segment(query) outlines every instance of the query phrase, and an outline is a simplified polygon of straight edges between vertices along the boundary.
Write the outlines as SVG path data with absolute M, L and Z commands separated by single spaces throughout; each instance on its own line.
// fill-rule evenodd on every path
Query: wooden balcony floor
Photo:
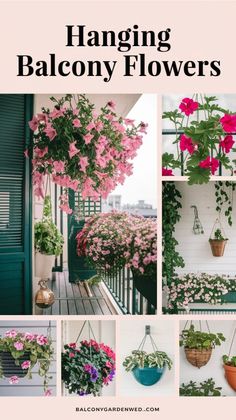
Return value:
M 80 283 L 69 283 L 68 276 L 68 272 L 65 271 L 61 273 L 53 273 L 53 279 L 48 282 L 48 287 L 54 292 L 55 298 L 54 304 L 49 309 L 41 309 L 35 306 L 35 315 L 111 315 L 118 314 L 117 310 L 116 310 L 105 291 L 102 285 L 90 286 L 90 289 L 93 295 L 92 297 L 89 296 L 87 291 L 82 282 Z

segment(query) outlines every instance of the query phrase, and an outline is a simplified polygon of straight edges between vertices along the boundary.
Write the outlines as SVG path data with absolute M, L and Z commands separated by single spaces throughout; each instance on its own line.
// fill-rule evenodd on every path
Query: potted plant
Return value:
M 171 369 L 172 366 L 172 362 L 168 355 L 165 352 L 157 350 L 151 353 L 139 350 L 134 350 L 130 355 L 126 357 L 123 363 L 124 368 L 128 372 L 132 372 L 136 380 L 141 384 L 145 386 L 149 386 L 153 385 L 158 382 L 161 378 L 164 372 L 165 368 Z
M 70 215 L 73 210 L 69 207 L 68 198 L 68 188 L 81 193 L 83 201 L 88 197 L 97 201 L 100 197 L 105 198 L 119 183 L 123 183 L 126 177 L 132 175 L 132 161 L 142 143 L 143 136 L 146 132 L 147 125 L 142 122 L 136 125 L 134 120 L 123 118 L 117 115 L 115 111 L 115 105 L 113 101 L 109 101 L 99 112 L 95 111 L 95 107 L 85 95 L 67 95 L 58 100 L 54 97 L 50 98 L 54 106 L 53 110 L 42 108 L 42 112 L 34 116 L 29 125 L 33 132 L 32 141 L 25 155 L 33 159 L 33 179 L 35 196 L 44 197 L 44 177 L 50 175 L 52 182 L 63 187 L 64 191 L 60 198 L 60 209 Z
M 226 244 L 228 239 L 223 236 L 221 229 L 219 229 L 219 228 L 215 230 L 213 240 L 211 237 L 209 240 L 213 256 L 218 257 L 220 257 L 224 255 L 224 252 Z
M 93 340 L 89 341 L 85 340 L 80 342 L 79 346 L 75 343 L 66 344 L 64 347 L 64 351 L 62 354 L 62 379 L 70 394 L 73 393 L 82 396 L 88 395 L 99 396 L 104 386 L 108 386 L 110 382 L 114 379 L 115 373 L 115 354 L 112 349 L 108 346 Z
M 197 184 L 208 183 L 211 175 L 215 175 L 221 165 L 233 175 L 235 162 L 230 157 L 230 152 L 235 151 L 233 134 L 236 130 L 236 114 L 220 106 L 216 97 L 196 94 L 191 98 L 186 97 L 182 99 L 178 109 L 172 111 L 164 112 L 163 119 L 168 119 L 171 123 L 175 131 L 175 137 L 173 143 L 176 147 L 176 153 L 164 153 L 162 159 L 163 175 L 166 176 L 174 175 L 173 170 L 177 169 L 181 170 L 181 175 L 188 175 L 188 184 Z
M 216 333 L 216 334 L 209 332 L 204 332 L 196 330 L 195 329 L 192 323 L 189 329 L 184 329 L 181 334 L 180 345 L 184 347 L 185 354 L 187 359 L 189 363 L 196 367 L 200 368 L 208 363 L 211 357 L 212 349 L 217 345 L 221 345 L 221 342 L 226 340 L 222 333 Z
M 181 396 L 194 397 L 216 397 L 221 396 L 221 393 L 222 387 L 216 387 L 213 378 L 210 378 L 198 384 L 196 382 L 190 381 L 190 382 L 186 384 L 182 383 L 180 388 L 179 389 L 179 395 Z
M 131 268 L 133 275 L 134 283 L 140 293 L 148 299 L 150 303 L 156 306 L 157 294 L 156 283 L 157 285 L 156 272 L 157 250 L 157 235 L 156 220 L 146 218 L 122 212 L 113 211 L 109 213 L 100 213 L 89 218 L 81 231 L 77 236 L 77 251 L 78 255 L 85 255 L 92 266 L 96 267 L 98 271 L 110 274 L 116 273 L 124 267 Z
M 36 276 L 43 279 L 50 278 L 55 258 L 57 256 L 61 254 L 63 249 L 64 238 L 52 220 L 51 205 L 51 200 L 49 196 L 45 196 L 44 203 L 43 216 L 42 220 L 35 223 L 34 228 L 35 250 L 36 250 L 35 265 Z
M 45 336 L 31 333 L 29 332 L 20 332 L 13 329 L 5 333 L 4 337 L 0 337 L 0 378 L 9 378 L 9 384 L 17 384 L 20 378 L 27 376 L 28 379 L 32 379 L 32 370 L 37 363 L 38 365 L 38 374 L 44 378 L 44 389 L 45 395 L 50 395 L 51 391 L 48 389 L 50 377 L 48 375 L 49 368 L 53 357 L 54 352 L 51 339 Z
M 224 355 L 223 358 L 223 365 L 225 372 L 225 376 L 228 383 L 235 392 L 236 390 L 236 356 L 229 357 L 231 356 Z

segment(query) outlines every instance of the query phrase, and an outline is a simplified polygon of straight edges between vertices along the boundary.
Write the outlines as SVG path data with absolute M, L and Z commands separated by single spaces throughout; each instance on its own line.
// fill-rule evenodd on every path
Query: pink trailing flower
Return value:
M 75 355 L 75 353 L 71 352 L 69 354 L 70 359 L 71 357 L 72 359 Z
M 180 137 L 180 150 L 182 151 L 186 151 L 186 150 L 190 153 L 188 154 L 193 154 L 195 150 L 195 144 L 194 146 L 192 138 L 188 137 L 184 134 L 183 133 Z
M 115 109 L 116 105 L 114 101 L 110 100 L 107 104 L 108 107 L 112 109 Z
M 89 134 L 84 135 L 83 137 L 86 145 L 90 144 L 90 143 L 94 136 L 93 135 L 88 133 Z
M 35 152 L 37 156 L 37 157 L 41 158 L 45 156 L 48 152 L 48 147 L 43 148 L 45 149 L 41 149 L 37 147 L 35 148 Z
M 57 133 L 55 129 L 53 128 L 51 123 L 47 123 L 46 127 L 44 129 L 45 134 L 46 134 L 51 141 L 56 137 Z
M 29 127 L 30 127 L 32 131 L 36 131 L 38 127 L 38 118 L 35 116 L 34 115 L 31 121 L 29 121 Z
M 31 363 L 28 359 L 28 361 L 24 361 L 21 365 L 21 368 L 24 370 L 29 369 L 31 365 Z
M 79 166 L 80 164 L 81 171 L 86 173 L 86 169 L 89 164 L 88 161 L 88 157 L 86 156 L 81 156 L 79 160 Z
M 219 167 L 219 160 L 215 159 L 213 156 L 211 159 L 209 155 L 207 158 L 199 163 L 199 167 L 212 170 L 211 171 L 212 175 L 216 174 L 215 173 Z
M 48 340 L 47 337 L 46 337 L 42 335 L 38 335 L 36 339 L 37 343 L 40 345 L 46 345 L 48 344 Z
M 5 336 L 5 337 L 14 338 L 17 336 L 17 331 L 15 330 L 8 330 L 10 331 L 6 331 Z
M 82 124 L 81 123 L 79 119 L 74 119 L 72 123 L 74 127 L 78 128 L 81 127 Z
M 69 206 L 69 201 L 68 194 L 64 194 L 59 197 L 60 203 L 59 208 L 67 214 L 72 214 L 73 212 L 73 211 Z
M 164 168 L 162 168 L 162 176 L 174 176 L 172 169 Z
M 9 380 L 9 384 L 14 385 L 19 383 L 19 379 L 18 376 L 14 375 L 10 377 Z
M 224 140 L 221 140 L 219 144 L 223 151 L 223 152 L 228 153 L 230 152 L 235 142 L 232 135 L 228 135 L 226 136 L 225 136 Z
M 49 112 L 49 116 L 51 119 L 55 119 L 63 116 L 66 110 L 65 108 L 60 108 L 59 110 L 55 108 L 54 109 L 50 114 Z
M 26 332 L 24 336 L 24 339 L 28 341 L 33 341 L 35 339 L 35 335 L 31 333 Z
M 20 351 L 23 350 L 24 346 L 22 342 L 16 341 L 18 342 L 16 342 L 13 344 L 16 349 L 16 350 Z
M 92 120 L 86 127 L 87 130 L 90 131 L 95 128 L 95 124 Z
M 48 397 L 46 396 L 52 396 L 52 390 L 48 389 L 47 389 L 44 394 L 44 396 Z
M 92 367 L 90 364 L 85 364 L 84 367 L 84 371 L 86 372 L 90 372 Z
M 236 131 L 236 115 L 225 114 L 220 120 L 220 122 L 224 131 L 228 133 L 231 133 Z
M 53 164 L 53 166 L 56 172 L 60 173 L 64 172 L 65 168 L 65 165 L 63 161 L 54 161 Z
M 77 345 L 76 343 L 70 343 L 69 346 L 70 348 L 74 348 L 75 349 Z
M 179 109 L 187 116 L 191 115 L 192 114 L 199 108 L 199 104 L 198 102 L 193 100 L 194 99 L 187 98 L 183 98 L 185 99 L 182 99 L 180 106 L 179 104 Z
M 132 119 L 126 118 L 125 117 L 124 122 L 127 126 L 128 125 L 134 126 L 134 122 L 136 122 Z
M 74 156 L 79 153 L 79 149 L 76 149 L 78 148 L 74 145 L 76 145 L 76 141 L 72 142 L 74 143 L 70 143 L 69 150 L 69 155 L 70 159 Z

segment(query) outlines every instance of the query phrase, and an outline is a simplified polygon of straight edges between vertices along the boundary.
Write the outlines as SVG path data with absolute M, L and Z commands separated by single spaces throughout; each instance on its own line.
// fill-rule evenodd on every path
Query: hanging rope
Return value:
M 224 239 L 225 237 L 226 239 L 226 235 L 224 229 L 220 220 L 220 217 L 216 218 L 216 219 L 212 229 L 210 236 L 210 239 L 215 239 L 213 238 L 212 237 L 213 234 L 216 230 L 216 226 L 219 225 L 221 231 L 222 231 Z
M 236 327 L 235 327 L 233 335 L 230 346 L 228 355 L 230 358 L 232 348 L 236 334 Z
M 80 330 L 77 338 L 75 342 L 77 343 L 84 329 L 86 324 L 88 324 L 88 327 L 89 341 L 92 334 L 93 339 L 96 341 L 95 335 L 91 325 L 90 321 L 84 321 L 84 322 Z

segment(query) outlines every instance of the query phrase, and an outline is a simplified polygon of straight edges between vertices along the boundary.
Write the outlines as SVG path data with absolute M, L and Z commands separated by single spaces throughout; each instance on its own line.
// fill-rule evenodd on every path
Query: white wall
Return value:
M 236 321 L 224 321 L 208 320 L 210 331 L 214 333 L 219 332 L 223 333 L 226 339 L 221 346 L 217 346 L 213 350 L 211 358 L 209 362 L 204 366 L 199 369 L 191 365 L 186 359 L 183 347 L 180 348 L 180 384 L 190 382 L 190 380 L 195 381 L 199 383 L 210 378 L 213 378 L 217 386 L 222 387 L 221 395 L 231 396 L 235 396 L 235 392 L 231 388 L 224 377 L 224 371 L 222 361 L 222 357 L 224 354 L 228 354 L 230 345 L 235 327 L 236 327 Z M 236 355 L 236 339 L 232 348 L 232 355 Z M 202 330 L 207 331 L 206 323 L 202 320 Z M 185 321 L 180 323 L 180 333 L 185 325 Z M 197 329 L 199 329 L 199 324 L 198 320 L 193 322 Z
M 43 383 L 43 378 L 38 375 L 38 364 L 32 369 L 32 379 L 20 378 L 19 383 L 15 385 L 9 385 L 9 378 L 0 378 L 0 396 L 44 396 Z M 15 329 L 21 332 L 28 332 L 40 334 L 47 336 L 47 329 L 49 325 L 49 321 L 39 321 L 41 322 L 33 321 L 9 321 L 0 321 L 0 336 L 4 336 L 5 332 L 11 329 Z M 49 372 L 49 376 L 53 376 L 49 383 L 49 389 L 52 390 L 52 395 L 55 396 L 56 394 L 56 324 L 53 320 L 51 323 L 51 334 L 53 342 L 54 352 L 54 359 L 51 363 Z
M 236 273 L 235 257 L 236 259 L 236 219 L 233 211 L 233 227 L 229 226 L 225 218 L 222 215 L 222 222 L 226 236 L 229 240 L 226 245 L 225 252 L 223 257 L 214 257 L 210 249 L 209 238 L 215 220 L 218 215 L 215 210 L 216 205 L 215 196 L 215 192 L 214 181 L 207 184 L 198 186 L 196 185 L 190 186 L 185 182 L 176 182 L 176 187 L 181 193 L 182 197 L 181 201 L 182 207 L 180 211 L 181 218 L 180 222 L 176 224 L 176 231 L 174 236 L 179 243 L 177 249 L 185 260 L 185 267 L 176 270 L 178 273 L 203 272 L 210 274 L 227 274 L 234 277 Z M 194 219 L 194 213 L 190 205 L 196 205 L 198 209 L 199 217 L 204 229 L 204 234 L 196 235 L 192 231 Z M 233 196 L 236 198 L 236 192 Z
M 98 342 L 102 343 L 102 342 L 112 348 L 112 350 L 116 351 L 116 345 L 115 338 L 116 334 L 115 327 L 115 321 L 97 321 L 90 321 L 95 337 Z M 75 342 L 83 325 L 84 320 L 80 320 L 78 321 L 67 321 L 63 322 L 62 335 L 63 333 L 62 342 L 62 351 L 63 349 L 63 345 L 68 343 Z M 102 389 L 102 396 L 115 396 L 115 378 L 110 384 Z M 86 324 L 80 337 L 78 343 L 83 340 L 89 340 L 88 324 Z M 64 395 L 70 396 L 64 386 L 62 386 Z M 75 396 L 72 393 L 71 396 Z
M 119 393 L 123 396 L 149 397 L 169 395 L 174 395 L 174 373 L 175 367 L 173 366 L 171 370 L 166 369 L 162 377 L 158 383 L 152 386 L 144 386 L 137 382 L 131 372 L 126 372 L 122 364 L 126 356 L 130 355 L 132 351 L 138 349 L 138 348 L 145 333 L 145 325 L 151 325 L 151 334 L 159 350 L 165 351 L 174 363 L 174 343 L 175 339 L 174 334 L 174 322 L 169 320 L 156 321 L 151 318 L 147 319 L 129 320 L 120 321 L 119 356 L 120 361 L 119 366 Z M 151 353 L 153 350 L 150 342 L 147 338 L 147 346 L 143 349 Z

